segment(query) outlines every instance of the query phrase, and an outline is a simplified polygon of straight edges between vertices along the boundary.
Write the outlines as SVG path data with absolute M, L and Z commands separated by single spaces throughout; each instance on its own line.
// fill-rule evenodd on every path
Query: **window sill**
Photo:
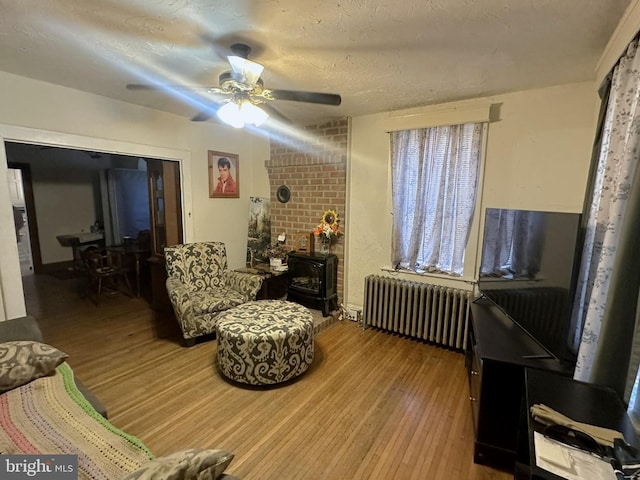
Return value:
M 395 269 L 389 266 L 383 266 L 380 270 L 396 275 L 405 275 L 422 278 L 430 278 L 435 280 L 459 283 L 463 283 L 475 286 L 477 282 L 476 278 L 465 276 L 466 275 L 458 276 L 450 275 L 442 273 L 418 272 L 406 269 Z

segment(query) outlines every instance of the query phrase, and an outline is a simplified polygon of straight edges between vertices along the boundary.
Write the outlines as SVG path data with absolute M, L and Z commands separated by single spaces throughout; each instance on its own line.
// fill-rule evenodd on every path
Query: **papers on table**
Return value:
M 534 441 L 537 466 L 568 480 L 616 480 L 617 478 L 612 465 L 608 462 L 592 454 L 567 445 L 548 438 L 538 432 L 534 432 Z

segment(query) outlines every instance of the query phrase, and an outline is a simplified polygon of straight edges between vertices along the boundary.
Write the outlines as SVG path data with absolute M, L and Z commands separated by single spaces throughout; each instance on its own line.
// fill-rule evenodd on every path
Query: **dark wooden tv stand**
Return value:
M 525 368 L 530 368 L 551 371 L 569 377 L 573 375 L 573 366 L 565 364 L 550 356 L 546 350 L 490 301 L 484 298 L 480 298 L 471 304 L 472 318 L 465 360 L 468 375 L 472 413 L 475 435 L 474 462 L 512 471 L 515 465 L 521 404 L 524 391 Z

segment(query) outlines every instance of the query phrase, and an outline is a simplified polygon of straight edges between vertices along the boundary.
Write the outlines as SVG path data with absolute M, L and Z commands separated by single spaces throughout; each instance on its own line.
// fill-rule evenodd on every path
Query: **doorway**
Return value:
M 149 252 L 132 255 L 126 253 L 124 260 L 131 271 L 130 281 L 136 285 L 136 295 L 152 300 L 150 269 L 147 259 L 158 249 L 150 249 L 153 240 L 153 246 L 180 243 L 182 236 L 182 208 L 180 200 L 180 179 L 178 162 L 133 156 L 9 142 L 4 142 L 11 172 L 8 176 L 16 213 L 17 239 L 21 264 L 25 265 L 21 275 L 33 273 L 49 274 L 59 279 L 69 280 L 86 277 L 80 261 L 81 253 L 87 246 L 99 245 L 108 249 L 116 249 L 125 244 L 136 245 L 143 241 Z M 172 185 L 165 185 L 167 192 L 176 191 L 175 198 L 162 198 L 163 213 L 150 209 L 151 174 L 159 168 L 163 173 L 161 177 Z M 81 285 L 70 281 L 69 285 L 80 291 Z M 31 251 L 41 251 L 31 260 Z M 165 178 L 169 171 L 174 174 Z M 70 249 L 73 259 L 69 260 Z
M 0 124 L 0 161 L 5 161 L 7 166 L 12 161 L 19 161 L 20 157 L 10 155 L 6 147 L 10 144 L 24 144 L 36 149 L 49 147 L 85 152 L 85 161 L 87 152 L 108 152 L 145 158 L 156 158 L 178 162 L 183 185 L 191 186 L 191 161 L 189 151 L 166 147 L 132 143 L 126 141 L 84 136 L 67 133 Z M 18 253 L 15 241 L 14 227 L 13 222 L 0 228 L 0 236 L 3 240 L 0 244 L 0 277 L 3 281 L 3 288 L 0 294 L 0 320 L 18 317 L 26 314 L 25 293 L 20 277 Z M 193 226 L 191 214 L 192 193 L 190 188 L 183 188 L 181 199 L 184 223 L 183 225 L 185 240 L 191 239 L 193 234 Z M 38 227 L 42 216 L 38 206 L 38 222 L 31 221 L 29 225 L 31 242 L 35 243 L 34 228 Z M 37 264 L 37 249 L 33 247 L 32 252 L 35 273 L 38 273 Z M 7 186 L 6 169 L 0 170 L 1 183 Z M 7 202 L 3 208 L 9 209 L 9 195 L 3 196 L 2 200 Z M 38 174 L 34 171 L 34 184 L 38 183 Z M 39 237 L 42 238 L 43 232 L 38 229 Z M 43 251 L 41 251 L 42 259 L 46 264 Z M 0 189 L 8 188 L 0 184 Z M 49 219 L 45 217 L 43 221 L 47 222 Z
M 136 209 L 138 223 L 133 223 L 130 230 L 122 231 L 122 236 L 135 236 L 138 230 L 148 230 L 150 225 L 148 203 L 144 204 L 140 199 L 148 201 L 145 161 L 137 157 L 21 143 L 5 142 L 5 148 L 7 153 L 8 179 L 15 214 L 16 225 L 21 227 L 17 238 L 21 266 L 31 262 L 33 274 L 52 273 L 62 276 L 71 275 L 77 264 L 76 251 L 60 239 L 71 234 L 88 234 L 99 231 L 104 233 L 102 244 L 111 245 L 121 242 L 121 235 L 114 239 L 112 226 L 128 213 L 131 203 L 143 205 Z M 108 173 L 131 172 L 143 179 L 132 188 L 120 188 L 122 181 L 114 175 Z M 135 192 L 134 196 L 122 198 L 121 190 Z M 20 270 L 23 276 L 30 268 L 26 266 Z M 120 194 L 116 203 L 113 191 Z M 73 249 L 73 259 L 68 258 Z

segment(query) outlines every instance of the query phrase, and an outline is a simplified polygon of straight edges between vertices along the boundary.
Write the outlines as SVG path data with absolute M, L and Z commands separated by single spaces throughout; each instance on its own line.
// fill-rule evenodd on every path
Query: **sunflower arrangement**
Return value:
M 329 209 L 324 212 L 321 218 L 321 223 L 314 228 L 314 235 L 323 240 L 329 241 L 333 238 L 342 234 L 339 225 L 339 220 L 337 212 L 334 210 Z

